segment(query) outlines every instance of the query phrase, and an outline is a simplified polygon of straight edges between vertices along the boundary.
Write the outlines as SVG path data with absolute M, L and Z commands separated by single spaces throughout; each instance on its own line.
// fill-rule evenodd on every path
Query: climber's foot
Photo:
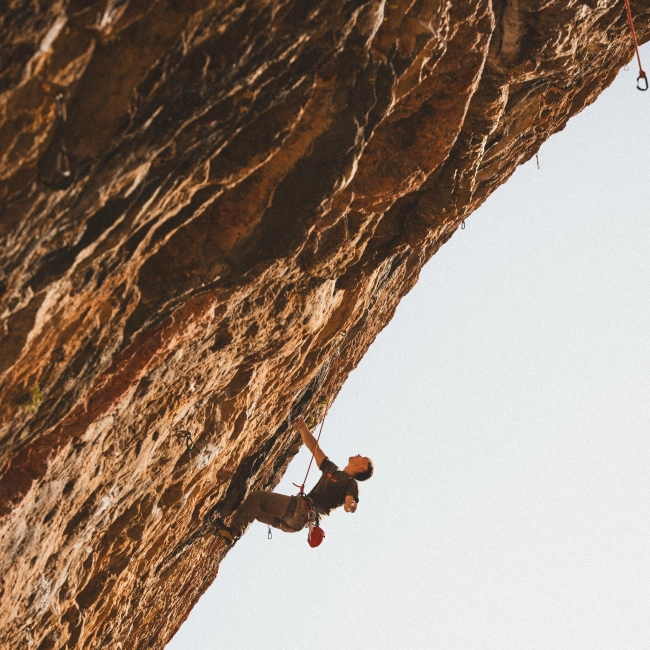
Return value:
M 220 519 L 215 519 L 215 526 L 216 532 L 226 544 L 227 546 L 231 546 L 234 544 L 238 537 L 233 529 L 228 526 Z

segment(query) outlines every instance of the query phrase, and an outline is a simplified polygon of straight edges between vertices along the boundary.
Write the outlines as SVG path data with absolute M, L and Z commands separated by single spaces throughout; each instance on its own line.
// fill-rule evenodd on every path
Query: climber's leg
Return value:
M 285 532 L 297 532 L 301 530 L 307 525 L 309 518 L 309 508 L 305 499 L 296 496 L 292 497 L 288 508 L 283 517 L 279 520 L 271 524 Z
M 255 491 L 250 493 L 237 511 L 231 523 L 231 528 L 235 536 L 240 536 L 254 520 L 279 528 L 279 523 L 285 515 L 291 504 L 292 497 L 271 492 L 261 491 Z

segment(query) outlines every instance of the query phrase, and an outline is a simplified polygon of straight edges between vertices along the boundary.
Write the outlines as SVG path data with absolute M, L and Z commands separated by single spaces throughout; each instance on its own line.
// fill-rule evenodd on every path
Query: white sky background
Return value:
M 361 486 L 360 508 L 354 516 L 340 510 L 322 522 L 327 537 L 318 549 L 308 547 L 305 533 L 267 535 L 267 527 L 256 522 L 222 564 L 218 577 L 166 650 L 331 650 L 337 646 L 362 650 L 613 650 L 648 650 L 650 638 L 650 94 L 635 90 L 636 68 L 633 63 L 601 97 L 540 149 L 540 170 L 531 159 L 473 215 L 422 271 L 421 279 L 343 387 L 327 419 L 321 445 L 340 467 L 356 452 L 372 456 L 376 475 Z M 305 473 L 309 456 L 301 451 L 276 491 L 292 494 Z M 641 56 L 650 68 L 650 46 L 645 46 Z

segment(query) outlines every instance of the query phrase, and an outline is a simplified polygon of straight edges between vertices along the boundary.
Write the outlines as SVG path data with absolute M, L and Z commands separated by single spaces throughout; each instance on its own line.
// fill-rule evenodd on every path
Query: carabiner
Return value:
M 62 140 L 60 151 L 57 154 L 55 163 L 57 171 L 64 177 L 69 177 L 71 174 L 71 168 L 65 145 Z
M 641 91 L 647 91 L 648 89 L 648 81 L 646 73 L 642 70 L 640 70 L 640 74 L 637 78 L 637 89 Z M 645 87 L 640 86 L 642 79 L 645 83 Z
M 59 116 L 63 122 L 67 122 L 67 111 L 64 94 L 60 93 L 56 96 L 56 100 L 58 105 L 58 110 Z

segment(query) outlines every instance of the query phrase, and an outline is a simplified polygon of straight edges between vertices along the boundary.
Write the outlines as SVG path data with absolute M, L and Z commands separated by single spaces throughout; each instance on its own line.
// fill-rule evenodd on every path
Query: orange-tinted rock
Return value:
M 333 355 L 340 354 L 337 390 L 417 279 L 419 270 L 471 212 L 550 136 L 601 92 L 633 53 L 623 2 L 509 2 L 245 1 L 68 1 L 4 4 L 0 64 L 0 303 L 0 540 L 0 648 L 162 648 L 215 577 L 224 552 L 206 522 L 217 511 L 228 517 L 250 489 L 274 486 L 299 446 L 287 416 L 305 412 L 331 375 Z M 632 2 L 641 41 L 649 37 L 650 0 Z

